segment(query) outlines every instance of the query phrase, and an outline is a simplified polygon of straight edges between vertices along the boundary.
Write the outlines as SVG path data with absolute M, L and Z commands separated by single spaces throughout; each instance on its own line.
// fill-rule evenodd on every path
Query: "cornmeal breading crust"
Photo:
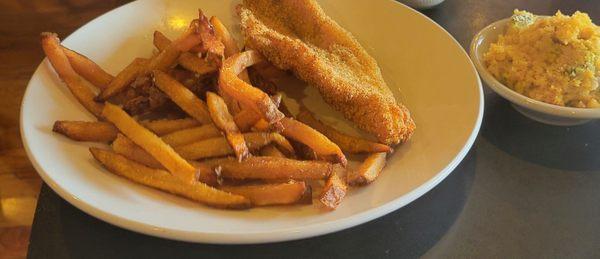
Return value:
M 247 47 L 257 50 L 266 56 L 268 60 L 281 69 L 293 71 L 299 78 L 316 87 L 326 102 L 364 130 L 373 134 L 382 142 L 388 144 L 395 144 L 406 141 L 413 133 L 415 125 L 407 108 L 397 102 L 384 81 L 377 63 L 362 47 L 351 34 L 326 15 L 314 0 L 244 0 L 239 9 L 242 28 Z

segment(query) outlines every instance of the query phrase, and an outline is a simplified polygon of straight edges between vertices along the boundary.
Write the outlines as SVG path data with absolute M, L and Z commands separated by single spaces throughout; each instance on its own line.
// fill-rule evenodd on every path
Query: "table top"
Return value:
M 87 258 L 138 257 L 282 257 L 432 257 L 600 257 L 600 180 L 600 139 L 595 134 L 600 131 L 600 120 L 573 127 L 559 127 L 544 125 L 530 120 L 517 113 L 508 102 L 485 89 L 485 114 L 479 137 L 469 154 L 451 175 L 433 190 L 409 205 L 374 221 L 343 231 L 310 239 L 261 245 L 227 246 L 185 243 L 146 236 L 118 228 L 91 217 L 68 204 L 46 186 L 42 186 L 30 241 L 29 258 L 46 258 L 83 257 Z M 465 47 L 476 32 L 491 22 L 509 16 L 515 7 L 540 14 L 552 14 L 558 9 L 569 14 L 578 9 L 589 13 L 594 21 L 600 21 L 600 6 L 593 1 L 551 0 L 448 0 L 438 7 L 423 12 L 444 27 Z M 25 16 L 0 17 L 3 22 L 8 21 L 15 25 L 8 33 L 17 40 L 10 41 L 8 48 L 30 49 L 33 54 L 26 56 L 25 61 L 15 53 L 13 60 L 22 66 L 10 75 L 5 63 L 0 69 L 15 81 L 1 81 L 22 90 L 42 55 L 37 42 L 39 31 L 51 29 L 65 35 L 110 8 L 120 5 L 123 1 L 66 1 L 65 3 L 82 2 L 81 6 L 74 5 L 44 13 L 29 13 Z M 29 28 L 16 23 L 22 20 L 36 25 Z

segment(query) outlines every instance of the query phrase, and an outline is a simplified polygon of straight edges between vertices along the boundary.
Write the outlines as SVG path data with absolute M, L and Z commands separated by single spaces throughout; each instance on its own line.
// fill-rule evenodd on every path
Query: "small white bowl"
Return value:
M 422 10 L 423 9 L 428 9 L 438 5 L 445 1 L 443 0 L 401 0 L 401 2 L 413 8 Z
M 516 110 L 525 116 L 534 120 L 547 124 L 562 126 L 567 126 L 583 124 L 591 120 L 600 118 L 600 108 L 580 108 L 566 107 L 545 103 L 520 94 L 499 82 L 492 74 L 488 72 L 484 64 L 483 57 L 487 51 L 491 43 L 496 42 L 499 35 L 504 33 L 510 17 L 493 23 L 483 29 L 473 37 L 470 47 L 470 56 L 484 82 L 493 90 L 502 97 L 510 101 Z

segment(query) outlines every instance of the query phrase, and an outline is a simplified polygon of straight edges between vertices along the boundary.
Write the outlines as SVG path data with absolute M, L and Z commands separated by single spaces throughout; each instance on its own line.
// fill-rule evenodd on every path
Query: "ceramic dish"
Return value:
M 334 232 L 366 222 L 391 212 L 413 201 L 437 185 L 455 168 L 468 152 L 476 137 L 481 123 L 483 111 L 483 97 L 479 78 L 472 63 L 460 45 L 443 29 L 425 16 L 401 4 L 388 0 L 362 1 L 325 0 L 320 2 L 325 11 L 355 35 L 380 64 L 384 75 L 396 97 L 410 108 L 418 126 L 416 133 L 409 143 L 397 147 L 379 179 L 369 186 L 352 192 L 337 210 L 328 212 L 311 205 L 255 208 L 243 211 L 218 210 L 130 182 L 106 171 L 88 153 L 89 144 L 72 141 L 52 132 L 54 120 L 93 120 L 59 80 L 46 59 L 42 62 L 31 79 L 22 104 L 21 119 L 22 138 L 30 159 L 45 182 L 64 199 L 89 214 L 112 224 L 141 233 L 172 239 L 196 242 L 230 244 L 271 242 L 304 238 Z M 64 40 L 65 45 L 88 56 L 112 73 L 116 73 L 135 57 L 148 56 L 152 53 L 152 32 L 159 29 L 170 37 L 176 35 L 201 7 L 206 14 L 218 16 L 239 39 L 239 23 L 234 15 L 235 1 L 183 1 L 149 0 L 133 2 L 101 16 L 82 27 Z M 325 105 L 314 89 L 301 85 L 283 90 L 290 96 L 298 98 L 328 121 L 335 121 L 341 126 L 349 125 L 340 116 Z
M 600 118 L 600 108 L 578 108 L 558 106 L 542 102 L 517 93 L 494 78 L 492 74 L 487 71 L 483 60 L 483 56 L 488 49 L 491 43 L 496 42 L 499 35 L 503 33 L 510 19 L 504 19 L 493 23 L 483 29 L 473 37 L 470 47 L 470 55 L 482 79 L 491 89 L 504 98 L 510 101 L 515 109 L 522 114 L 527 117 L 540 122 L 553 125 L 564 126 L 568 126 L 582 124 L 594 119 Z

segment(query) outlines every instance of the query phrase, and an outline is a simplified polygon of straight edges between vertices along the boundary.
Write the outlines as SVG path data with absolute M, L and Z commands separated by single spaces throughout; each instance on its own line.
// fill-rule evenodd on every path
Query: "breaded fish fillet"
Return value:
M 299 78 L 318 88 L 325 101 L 362 129 L 373 134 L 382 142 L 388 144 L 395 144 L 406 141 L 413 133 L 415 125 L 407 108 L 397 103 L 393 95 L 384 81 L 377 63 L 356 40 L 351 34 L 326 15 L 319 5 L 313 0 L 245 0 L 239 8 L 242 30 L 248 47 L 257 50 L 267 57 L 273 64 L 281 69 L 293 71 Z

